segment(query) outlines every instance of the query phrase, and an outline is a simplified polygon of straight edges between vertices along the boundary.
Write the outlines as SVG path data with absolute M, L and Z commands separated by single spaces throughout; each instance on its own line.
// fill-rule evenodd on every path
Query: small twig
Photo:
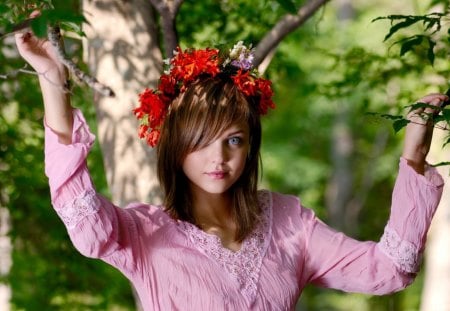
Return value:
M 85 73 L 70 59 L 66 55 L 62 43 L 60 29 L 59 27 L 49 27 L 47 35 L 49 41 L 55 49 L 59 59 L 67 68 L 72 75 L 78 80 L 83 82 L 91 88 L 105 96 L 114 97 L 115 95 L 114 91 L 109 87 L 101 83 L 95 78 Z M 20 32 L 30 27 L 31 21 L 35 18 L 30 18 L 13 26 L 11 32 L 3 34 L 0 34 L 0 38 Z M 33 71 L 26 71 L 23 69 L 19 69 L 4 75 L 0 75 L 0 79 L 7 79 L 8 77 L 15 76 L 19 73 L 23 72 L 35 74 L 40 74 Z M 65 85 L 65 89 L 70 92 Z
M 0 33 L 0 39 L 2 39 L 5 37 L 15 34 L 24 30 L 25 29 L 29 28 L 31 24 L 31 21 L 35 18 L 29 18 L 12 26 L 11 29 L 11 31 L 6 33 Z
M 48 82 L 56 87 L 61 88 L 64 92 L 68 93 L 72 93 L 70 86 L 66 85 L 62 85 L 53 81 L 47 77 L 47 73 L 45 72 L 40 73 L 35 71 L 26 69 L 28 66 L 26 63 L 23 68 L 17 69 L 5 74 L 0 74 L 0 79 L 4 79 L 4 80 L 17 77 L 20 73 L 35 75 L 43 76 Z
M 16 77 L 19 73 L 23 73 L 37 75 L 39 74 L 35 71 L 24 69 L 28 67 L 27 63 L 23 68 L 17 69 L 5 74 L 0 74 L 0 79 L 5 79 L 5 80 L 11 77 Z
M 101 83 L 95 78 L 87 74 L 80 69 L 78 67 L 73 61 L 66 56 L 63 48 L 61 42 L 61 36 L 59 27 L 49 27 L 48 34 L 48 39 L 49 41 L 55 49 L 60 60 L 67 68 L 78 80 L 83 82 L 96 91 L 105 96 L 113 97 L 116 95 L 111 88 Z

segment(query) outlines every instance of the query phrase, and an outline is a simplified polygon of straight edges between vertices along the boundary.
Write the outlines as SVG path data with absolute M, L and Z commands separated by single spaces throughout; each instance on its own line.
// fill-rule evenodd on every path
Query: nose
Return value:
M 210 145 L 211 150 L 210 151 L 210 155 L 213 163 L 216 164 L 222 164 L 226 162 L 228 157 L 228 154 L 226 146 L 219 140 L 216 141 Z

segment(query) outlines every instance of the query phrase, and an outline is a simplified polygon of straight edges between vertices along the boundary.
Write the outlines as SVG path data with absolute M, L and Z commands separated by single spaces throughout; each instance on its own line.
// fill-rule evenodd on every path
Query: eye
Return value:
M 234 136 L 229 138 L 228 137 L 228 142 L 229 144 L 234 146 L 239 145 L 242 143 L 242 138 L 240 137 Z

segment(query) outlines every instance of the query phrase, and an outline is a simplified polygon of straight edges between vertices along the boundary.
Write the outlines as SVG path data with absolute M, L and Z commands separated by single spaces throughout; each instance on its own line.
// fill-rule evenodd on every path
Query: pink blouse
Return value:
M 312 211 L 303 207 L 297 197 L 263 190 L 257 194 L 263 210 L 262 220 L 252 234 L 245 239 L 240 250 L 235 252 L 223 247 L 218 237 L 206 233 L 189 223 L 172 219 L 158 206 L 136 203 L 120 209 L 95 192 L 85 161 L 94 139 L 80 111 L 74 110 L 73 144 L 69 145 L 60 144 L 56 135 L 46 126 L 46 173 L 49 178 L 53 206 L 66 226 L 74 246 L 85 256 L 99 258 L 120 270 L 134 284 L 145 310 L 293 310 L 306 283 L 347 291 L 380 294 L 386 294 L 402 289 L 412 282 L 418 270 L 428 228 L 441 196 L 443 180 L 434 169 L 428 169 L 425 176 L 419 175 L 401 159 L 399 173 L 393 193 L 390 219 L 379 242 L 359 242 L 332 229 L 316 218 Z

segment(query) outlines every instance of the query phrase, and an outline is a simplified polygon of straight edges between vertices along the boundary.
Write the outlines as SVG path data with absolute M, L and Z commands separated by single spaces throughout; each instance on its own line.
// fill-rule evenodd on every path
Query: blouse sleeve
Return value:
M 305 213 L 306 248 L 308 252 L 305 262 L 308 273 L 306 281 L 320 286 L 338 289 L 345 291 L 378 294 L 387 294 L 403 289 L 412 282 L 419 269 L 420 261 L 424 248 L 428 229 L 439 202 L 442 193 L 443 181 L 441 177 L 434 168 L 428 168 L 425 176 L 417 174 L 410 166 L 406 164 L 406 160 L 401 159 L 399 172 L 393 192 L 390 218 L 379 242 L 360 242 L 346 236 L 332 229 L 319 220 L 312 213 Z
M 80 111 L 75 109 L 73 112 L 74 124 L 71 144 L 65 145 L 60 143 L 56 134 L 45 123 L 45 171 L 49 181 L 52 204 L 57 213 L 64 223 L 75 247 L 85 256 L 103 259 L 128 274 L 136 270 L 136 258 L 139 251 L 138 239 L 132 237 L 137 237 L 137 227 L 136 214 L 129 210 L 116 207 L 96 192 L 87 169 L 86 158 L 93 144 L 95 137 L 90 131 L 83 116 Z

